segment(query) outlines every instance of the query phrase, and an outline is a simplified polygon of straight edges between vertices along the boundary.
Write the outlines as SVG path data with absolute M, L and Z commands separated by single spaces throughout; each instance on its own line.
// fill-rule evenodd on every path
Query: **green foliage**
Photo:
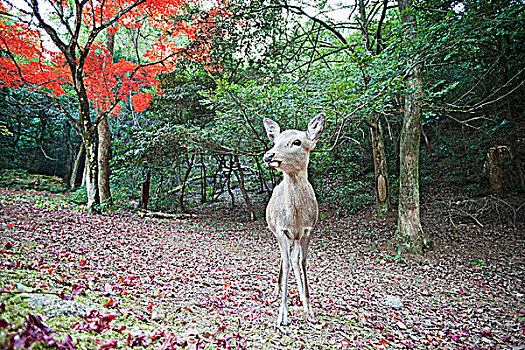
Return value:
M 354 180 L 352 182 L 329 189 L 323 193 L 319 200 L 337 204 L 336 208 L 336 212 L 342 215 L 355 214 L 362 206 L 371 204 L 374 198 L 369 192 L 370 184 L 359 180 Z
M 0 93 L 0 150 L 0 168 L 7 169 L 21 169 L 29 172 L 64 177 L 68 174 L 71 150 L 79 139 L 66 119 L 56 108 L 52 100 L 25 88 L 13 89 L 1 88 Z
M 83 204 L 81 205 L 87 204 L 88 199 L 87 198 L 87 194 L 86 189 L 83 185 L 70 194 L 72 195 L 66 198 L 69 201 L 76 204 Z
M 261 154 L 267 149 L 269 142 L 265 133 L 262 121 L 265 118 L 273 119 L 278 122 L 283 130 L 291 128 L 305 130 L 308 122 L 319 110 L 313 109 L 309 106 L 323 106 L 320 101 L 321 90 L 308 89 L 297 85 L 283 83 L 278 85 L 262 84 L 258 81 L 252 81 L 241 84 L 233 84 L 225 80 L 218 80 L 216 89 L 206 95 L 208 103 L 212 104 L 216 111 L 213 128 L 202 132 L 202 136 L 207 139 L 211 139 L 221 149 L 225 152 L 235 150 L 249 154 Z M 332 128 L 331 123 L 332 115 L 328 112 L 327 121 L 328 131 Z
M 147 112 L 138 114 L 124 105 L 122 115 L 111 119 L 113 155 L 111 161 L 113 194 L 116 205 L 133 207 L 139 198 L 141 185 L 149 171 L 151 175 L 150 208 L 176 211 L 184 182 L 184 201 L 188 206 L 227 197 L 227 185 L 238 195 L 238 181 L 232 168 L 233 155 L 240 157 L 250 198 L 265 201 L 266 187 L 272 188 L 279 176 L 264 167 L 260 157 L 270 146 L 262 125 L 262 118 L 275 119 L 284 128 L 305 129 L 309 119 L 321 111 L 327 114 L 326 129 L 310 160 L 311 179 L 321 200 L 331 204 L 341 214 L 354 213 L 373 202 L 373 166 L 369 128 L 380 120 L 384 128 L 391 197 L 395 203 L 398 195 L 399 143 L 406 91 L 407 62 L 414 57 L 424 63 L 422 106 L 424 115 L 423 128 L 429 143 L 420 153 L 420 188 L 423 197 L 442 187 L 473 196 L 487 195 L 489 186 L 484 167 L 487 149 L 500 144 L 511 146 L 510 173 L 520 174 L 519 161 L 525 153 L 523 138 L 524 101 L 522 97 L 525 54 L 524 6 L 520 1 L 467 1 L 433 0 L 425 3 L 425 7 L 410 9 L 417 20 L 418 32 L 412 33 L 399 21 L 399 8 L 389 7 L 380 28 L 377 16 L 367 24 L 367 35 L 358 30 L 339 30 L 346 25 L 327 19 L 323 24 L 297 15 L 292 11 L 256 0 L 228 3 L 233 16 L 216 22 L 217 29 L 229 34 L 214 39 L 209 56 L 214 60 L 206 66 L 182 58 L 176 69 L 162 77 L 162 91 Z M 79 140 L 66 120 L 47 99 L 26 89 L 1 89 L 0 94 L 0 149 L 0 167 L 66 176 Z M 198 14 L 198 9 L 188 9 L 188 13 L 169 20 L 176 24 Z M 523 192 L 518 175 L 510 178 L 512 193 Z M 129 57 L 131 48 L 117 45 L 115 57 Z M 131 41 L 131 32 L 119 32 L 125 42 Z M 82 204 L 86 195 L 76 192 L 72 195 Z M 418 34 L 419 40 L 407 40 L 412 34 Z M 365 2 L 366 11 L 377 5 Z M 382 40 L 375 37 L 379 28 Z M 324 2 L 310 5 L 323 7 Z
M 1 123 L 0 121 L 0 135 L 3 136 L 11 136 L 13 135 L 9 130 L 7 126 L 7 123 L 2 121 Z
M 18 190 L 23 189 L 29 189 L 41 191 L 47 191 L 56 193 L 65 191 L 66 189 L 65 185 L 61 179 L 55 176 L 48 176 L 44 175 L 30 174 L 24 171 L 10 170 L 0 171 L 0 187 Z

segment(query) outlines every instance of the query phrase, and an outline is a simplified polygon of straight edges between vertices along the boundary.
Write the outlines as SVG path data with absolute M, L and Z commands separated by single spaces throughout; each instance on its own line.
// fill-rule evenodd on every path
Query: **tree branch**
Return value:
M 319 24 L 323 27 L 328 30 L 336 36 L 341 42 L 344 46 L 349 46 L 348 43 L 344 37 L 330 25 L 324 21 L 319 19 L 316 17 L 311 16 L 304 11 L 301 7 L 293 5 L 289 5 L 286 1 L 283 5 L 278 3 L 279 6 L 284 8 L 293 13 L 306 16 L 307 17 L 313 21 Z

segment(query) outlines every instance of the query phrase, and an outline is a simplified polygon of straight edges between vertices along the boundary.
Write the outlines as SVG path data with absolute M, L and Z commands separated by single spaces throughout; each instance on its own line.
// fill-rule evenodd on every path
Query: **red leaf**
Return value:
M 59 295 L 59 298 L 63 300 L 72 300 L 74 299 L 73 296 L 63 294 L 65 293 L 63 292 L 62 291 Z
M 132 336 L 129 332 L 126 341 L 126 345 L 130 347 L 139 346 L 146 346 L 151 345 L 152 341 L 149 337 L 148 338 L 144 332 L 142 332 L 138 335 L 136 335 Z
M 72 325 L 70 329 L 75 329 L 83 331 L 95 331 L 100 332 L 110 328 L 109 323 L 117 317 L 113 315 L 102 315 L 96 310 L 91 310 L 90 314 L 84 318 L 85 322 L 78 322 Z
M 96 339 L 95 341 L 98 345 L 102 345 L 96 350 L 105 350 L 114 349 L 117 347 L 118 343 L 118 341 L 114 339 L 111 339 L 103 341 Z
M 9 324 L 6 320 L 2 319 L 0 319 L 0 328 L 7 328 Z

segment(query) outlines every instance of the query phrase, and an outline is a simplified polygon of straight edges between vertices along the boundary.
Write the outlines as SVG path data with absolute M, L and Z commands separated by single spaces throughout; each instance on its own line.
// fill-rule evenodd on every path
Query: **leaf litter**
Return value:
M 423 217 L 423 223 L 440 248 L 423 257 L 403 256 L 388 249 L 388 243 L 395 228 L 395 217 L 379 219 L 365 213 L 336 220 L 329 218 L 320 221 L 311 244 L 308 272 L 315 319 L 304 316 L 292 273 L 289 303 L 291 325 L 278 328 L 274 326 L 279 301 L 272 294 L 278 274 L 279 254 L 275 240 L 263 222 L 244 223 L 227 218 L 203 216 L 189 221 L 173 221 L 138 217 L 129 212 L 116 212 L 106 215 L 89 215 L 65 201 L 63 196 L 33 192 L 0 190 L 0 289 L 2 301 L 0 312 L 0 344 L 21 348 L 35 341 L 61 349 L 107 349 L 139 347 L 156 349 L 261 348 L 392 349 L 403 348 L 428 349 L 522 349 L 525 342 L 524 231 L 505 227 L 454 226 L 435 217 Z M 26 303 L 33 294 L 59 299 L 58 303 L 81 303 L 90 311 L 85 315 L 55 312 Z

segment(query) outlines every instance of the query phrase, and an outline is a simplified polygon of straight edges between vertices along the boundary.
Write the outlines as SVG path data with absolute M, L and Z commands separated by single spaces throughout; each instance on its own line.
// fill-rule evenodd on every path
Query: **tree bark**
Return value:
M 211 198 L 214 202 L 220 195 L 221 191 L 223 188 L 224 183 L 220 180 L 222 180 L 222 173 L 225 161 L 225 157 L 223 156 L 218 156 L 217 159 L 218 159 L 218 163 L 217 168 L 212 176 L 213 182 L 213 184 Z M 220 192 L 219 195 L 216 196 L 217 192 Z
M 490 190 L 493 195 L 499 198 L 503 198 L 509 191 L 508 184 L 509 177 L 507 176 L 510 172 L 508 168 L 510 164 L 510 148 L 507 146 L 500 146 L 491 147 L 487 152 L 487 157 L 485 163 L 485 170 L 490 182 Z
M 239 159 L 237 155 L 235 155 L 234 158 L 237 167 L 237 171 L 236 175 L 239 182 L 240 189 L 246 205 L 248 211 L 249 217 L 251 221 L 255 221 L 256 217 L 248 195 L 245 187 L 244 178 L 244 173 L 241 166 Z
M 70 180 L 70 190 L 74 190 L 76 186 L 76 180 L 81 159 L 84 152 L 84 146 L 83 142 L 82 142 L 79 147 L 74 163 Z
M 206 174 L 207 170 L 206 169 L 204 160 L 204 156 L 202 154 L 200 155 L 201 171 L 202 176 L 201 181 L 201 203 L 206 203 L 207 199 L 207 178 Z
M 100 199 L 100 202 L 108 205 L 112 205 L 112 199 L 110 187 L 110 169 L 109 162 L 111 155 L 111 135 L 108 117 L 107 115 L 106 117 L 102 118 L 97 126 L 99 143 L 98 148 L 98 187 Z M 106 31 L 106 46 L 108 50 L 108 54 L 113 58 L 115 36 Z M 97 111 L 98 115 L 103 111 Z
M 182 181 L 181 188 L 178 200 L 180 209 L 184 212 L 185 211 L 184 202 L 184 194 L 187 183 L 187 181 L 191 173 L 192 168 L 195 157 L 195 155 L 192 155 L 190 159 L 186 159 L 187 165 L 187 169 L 184 175 L 184 177 Z
M 371 138 L 373 153 L 375 180 L 375 188 L 376 202 L 374 215 L 381 217 L 386 215 L 391 211 L 391 206 L 389 193 L 388 172 L 383 132 L 380 120 L 378 118 L 370 127 Z
M 422 90 L 423 68 L 418 57 L 411 57 L 407 63 L 410 69 L 406 82 L 406 88 L 404 97 L 405 107 L 400 143 L 400 190 L 398 212 L 398 222 L 397 229 L 393 244 L 398 250 L 418 254 L 422 254 L 425 248 L 432 248 L 432 243 L 423 231 L 420 220 L 419 181 L 419 157 L 420 139 L 422 124 Z M 417 28 L 415 17 L 410 13 L 413 5 L 411 0 L 399 0 L 399 5 L 401 12 L 401 20 L 409 29 L 408 40 L 417 41 L 418 37 L 416 33 Z
M 230 196 L 231 202 L 230 206 L 231 208 L 235 207 L 235 196 L 231 188 L 231 177 L 233 169 L 233 162 L 232 158 L 230 158 L 228 174 L 227 175 L 227 189 L 228 193 Z
M 361 33 L 364 44 L 367 51 L 370 51 L 370 43 L 368 30 L 368 26 L 366 10 L 365 4 L 364 0 L 358 0 L 359 15 L 360 21 Z
M 149 202 L 150 194 L 151 173 L 151 171 L 147 169 L 146 178 L 144 181 L 141 185 L 141 192 L 140 197 L 139 208 L 141 208 L 147 210 Z
M 66 141 L 63 147 L 63 152 L 67 154 L 66 161 L 65 159 L 66 164 L 66 168 L 64 176 L 64 183 L 70 184 L 71 178 L 73 169 L 75 157 L 75 153 L 74 146 L 71 139 L 71 125 L 68 121 L 64 121 L 64 132 Z
M 104 117 L 99 123 L 97 127 L 98 131 L 98 185 L 99 194 L 100 198 L 100 202 L 108 205 L 112 205 L 112 200 L 110 186 L 110 171 L 109 162 L 111 154 L 111 134 L 108 119 L 108 117 Z
M 254 156 L 254 160 L 256 163 L 258 170 L 259 177 L 261 184 L 261 193 L 264 193 L 265 190 L 268 197 L 269 199 L 271 196 L 272 192 L 269 187 L 265 177 L 264 174 L 264 172 L 259 162 L 259 161 L 258 157 Z
M 81 187 L 86 187 L 87 169 L 87 161 L 85 157 L 84 160 L 84 165 L 82 177 L 81 183 Z
M 98 194 L 97 175 L 97 146 L 95 140 L 95 133 L 91 131 L 92 132 L 86 132 L 82 134 L 86 153 L 86 187 L 87 195 L 88 199 L 87 206 L 88 213 L 94 213 L 97 211 L 96 206 L 100 203 Z

